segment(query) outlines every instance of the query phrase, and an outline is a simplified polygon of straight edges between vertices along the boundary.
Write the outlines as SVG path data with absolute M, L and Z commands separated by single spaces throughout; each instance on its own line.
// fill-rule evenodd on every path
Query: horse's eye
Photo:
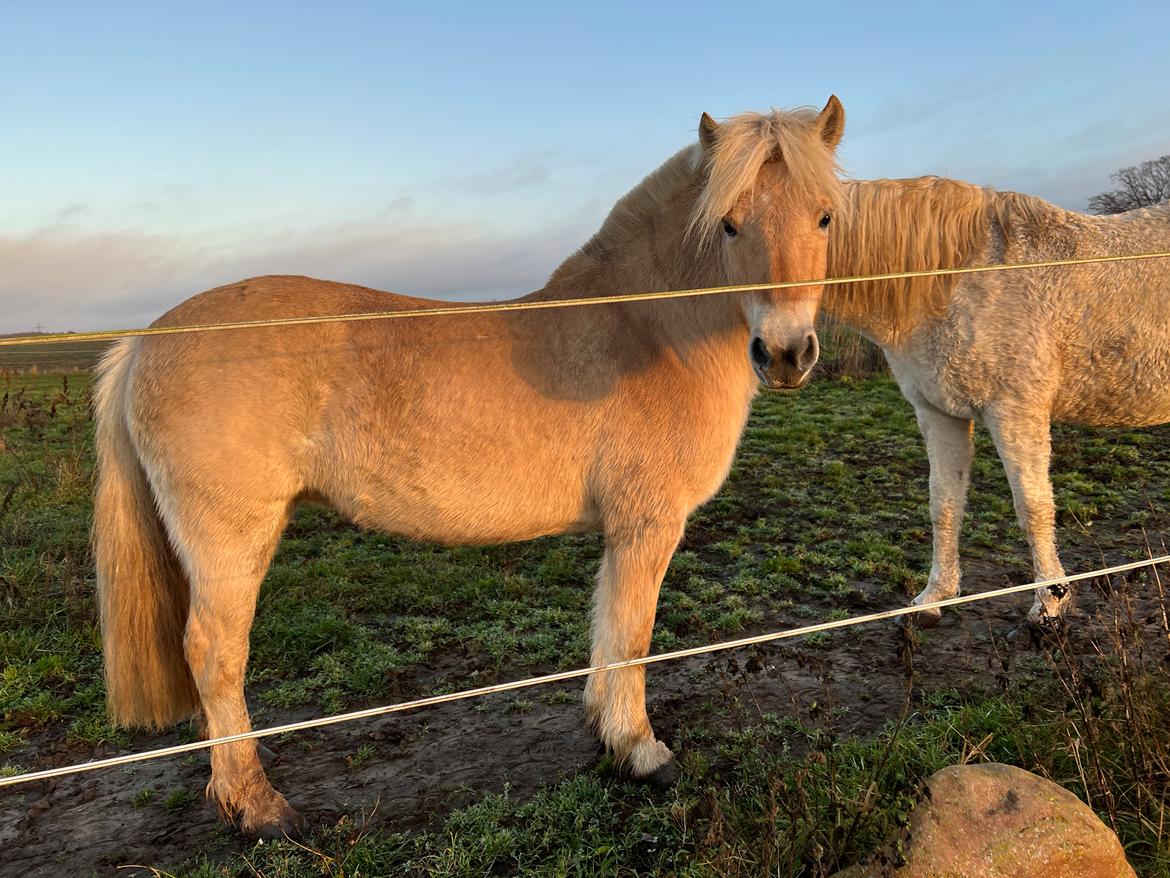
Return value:
M 818 226 L 822 229 L 827 229 L 831 222 L 832 216 L 827 212 L 823 214 Z
M 738 234 L 738 230 L 729 220 L 725 219 L 722 222 L 723 230 L 727 237 L 732 238 Z

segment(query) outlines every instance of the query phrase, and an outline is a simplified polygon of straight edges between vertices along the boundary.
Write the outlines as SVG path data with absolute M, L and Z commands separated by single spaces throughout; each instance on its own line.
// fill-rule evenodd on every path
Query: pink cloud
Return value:
M 186 239 L 134 229 L 102 232 L 64 225 L 48 227 L 26 235 L 0 237 L 0 332 L 22 332 L 38 325 L 55 330 L 117 328 L 145 324 L 177 302 L 201 290 L 249 276 L 274 273 L 303 274 L 439 298 L 483 299 L 520 295 L 540 286 L 551 271 L 588 237 L 599 221 L 595 205 L 541 231 L 508 235 L 493 228 L 466 223 L 422 223 L 398 213 L 329 226 L 271 230 L 247 240 L 219 243 L 208 238 Z

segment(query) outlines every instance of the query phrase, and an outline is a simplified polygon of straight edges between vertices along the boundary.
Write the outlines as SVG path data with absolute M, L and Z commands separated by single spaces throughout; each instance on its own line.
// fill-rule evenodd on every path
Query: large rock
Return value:
M 1022 769 L 1000 764 L 950 766 L 928 778 L 925 797 L 915 808 L 910 818 L 909 839 L 904 848 L 905 864 L 901 868 L 857 867 L 840 874 L 849 878 L 1033 878 L 1136 878 L 1117 838 L 1082 801 L 1066 789 Z

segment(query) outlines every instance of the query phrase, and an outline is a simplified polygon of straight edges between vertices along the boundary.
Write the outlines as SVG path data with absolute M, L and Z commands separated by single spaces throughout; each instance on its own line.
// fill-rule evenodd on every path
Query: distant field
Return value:
M 0 345 L 0 375 L 89 370 L 93 367 L 108 346 L 108 342 L 51 342 L 14 346 Z M 8 336 L 0 335 L 0 343 Z
M 619 779 L 581 727 L 580 685 L 567 684 L 272 740 L 271 777 L 314 827 L 304 844 L 250 845 L 220 825 L 202 795 L 208 772 L 205 753 L 0 793 L 0 873 L 25 875 L 150 874 L 117 866 L 140 863 L 183 876 L 526 875 L 825 876 L 871 852 L 897 831 L 923 777 L 945 764 L 966 760 L 1006 761 L 1051 776 L 1087 799 L 1118 831 L 1141 875 L 1170 878 L 1168 833 L 1170 685 L 1165 609 L 1148 574 L 1083 586 L 1082 614 L 1069 639 L 1038 643 L 1021 624 L 1031 598 L 982 603 L 946 616 L 938 629 L 907 634 L 891 624 L 818 635 L 797 643 L 653 668 L 647 680 L 652 721 L 682 761 L 683 778 L 671 791 L 650 790 Z M 253 634 L 248 696 L 258 725 L 484 684 L 587 663 L 590 589 L 602 545 L 593 535 L 486 548 L 444 549 L 362 531 L 323 509 L 304 509 L 291 524 L 263 589 Z M 923 585 L 930 558 L 926 460 L 911 409 L 887 377 L 818 381 L 797 396 L 760 395 L 728 484 L 693 520 L 665 579 L 654 636 L 655 651 L 898 606 Z M 0 425 L 0 769 L 9 773 L 194 738 L 192 726 L 160 734 L 114 732 L 105 721 L 89 539 L 93 466 L 88 376 L 38 375 L 3 379 Z M 1070 571 L 1147 555 L 1170 530 L 1170 428 L 1139 431 L 1056 431 L 1054 470 L 1065 562 Z M 969 590 L 1027 581 L 1031 573 L 1003 473 L 981 432 L 963 552 Z

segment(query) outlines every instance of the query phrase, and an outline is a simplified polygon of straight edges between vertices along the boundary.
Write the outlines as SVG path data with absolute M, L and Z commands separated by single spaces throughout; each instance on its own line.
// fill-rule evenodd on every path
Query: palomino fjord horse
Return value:
M 96 398 L 98 476 L 94 533 L 108 695 L 111 717 L 120 724 L 161 727 L 202 711 L 210 737 L 250 729 L 243 687 L 249 635 L 260 585 L 290 514 L 301 500 L 325 502 L 359 524 L 407 537 L 450 544 L 488 544 L 599 529 L 607 542 L 595 593 L 591 662 L 600 664 L 648 654 L 659 585 L 689 514 L 719 488 L 727 473 L 759 380 L 777 388 L 801 385 L 818 356 L 813 325 L 820 285 L 792 290 L 522 312 L 260 328 L 124 340 L 103 360 Z M 618 202 L 597 234 L 559 268 L 530 300 L 824 278 L 829 218 L 839 194 L 834 155 L 845 125 L 843 110 L 834 96 L 823 109 L 738 115 L 720 126 L 704 114 L 698 143 L 680 151 Z M 419 308 L 431 302 L 300 277 L 262 277 L 197 294 L 159 319 L 160 326 Z M 675 770 L 671 753 L 653 734 L 645 708 L 643 668 L 593 675 L 585 689 L 586 712 L 603 742 L 634 777 L 664 779 Z M 247 834 L 276 834 L 296 828 L 300 818 L 266 779 L 253 740 L 214 747 L 208 793 Z
M 914 407 L 929 457 L 933 560 L 927 587 L 914 600 L 916 605 L 955 596 L 960 586 L 958 539 L 970 478 L 973 421 L 986 424 L 1006 471 L 1020 525 L 1030 545 L 1037 580 L 1063 576 L 1055 544 L 1055 511 L 1049 472 L 1051 422 L 1101 426 L 1147 426 L 1170 421 L 1170 260 L 1157 259 L 826 287 L 824 309 L 880 345 L 903 393 Z M 845 184 L 847 206 L 830 239 L 830 276 L 921 270 L 989 263 L 1014 263 L 1170 249 L 1170 205 L 1101 218 L 1070 212 L 1032 196 L 991 190 L 955 180 L 928 177 L 906 180 L 855 181 Z M 1057 619 L 1072 599 L 1068 587 L 1039 588 L 1028 618 L 1038 623 Z M 927 625 L 938 620 L 938 609 L 917 614 Z

